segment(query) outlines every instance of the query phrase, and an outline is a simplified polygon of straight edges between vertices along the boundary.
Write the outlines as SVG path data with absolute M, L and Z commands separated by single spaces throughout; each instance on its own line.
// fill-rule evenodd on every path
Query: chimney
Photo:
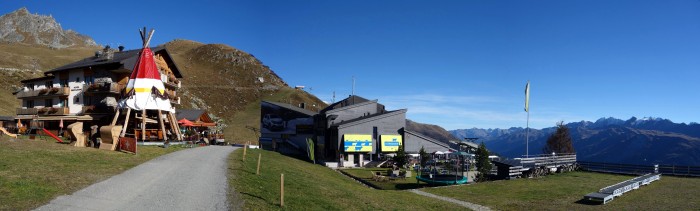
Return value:
M 123 45 L 119 45 L 121 46 L 118 46 L 119 52 L 123 52 L 123 51 L 125 47 Z

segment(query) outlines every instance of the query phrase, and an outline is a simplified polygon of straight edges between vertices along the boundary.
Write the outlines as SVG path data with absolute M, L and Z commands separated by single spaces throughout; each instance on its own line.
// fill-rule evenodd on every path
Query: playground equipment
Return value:
M 74 142 L 76 147 L 86 147 L 87 145 L 86 140 L 86 136 L 83 132 L 82 127 L 83 129 L 83 123 L 81 122 L 76 122 L 71 124 L 67 127 L 69 135 L 70 135 L 71 139 L 71 143 Z
M 45 128 L 41 128 L 43 132 L 56 140 L 57 142 L 62 143 L 63 143 L 62 139 L 61 139 L 46 129 Z
M 13 134 L 8 132 L 5 128 L 1 127 L 0 128 L 0 132 L 1 130 L 4 134 L 14 138 L 17 138 L 17 134 Z
M 100 149 L 110 150 L 115 151 L 117 148 L 121 130 L 122 130 L 122 126 L 120 125 L 116 125 L 112 126 L 102 126 L 100 129 L 100 134 L 101 142 L 99 148 Z

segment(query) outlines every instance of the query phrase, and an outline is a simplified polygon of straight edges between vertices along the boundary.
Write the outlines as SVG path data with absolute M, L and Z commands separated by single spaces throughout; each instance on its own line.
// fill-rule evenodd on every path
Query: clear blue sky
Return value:
M 529 0 L 489 1 L 224 1 L 193 3 L 186 1 L 4 1 L 1 7 L 3 14 L 25 6 L 33 13 L 51 14 L 66 28 L 91 36 L 100 44 L 123 45 L 131 49 L 139 46 L 137 28 L 145 26 L 156 28 L 153 44 L 161 44 L 176 38 L 194 40 L 206 43 L 224 43 L 255 55 L 291 85 L 303 85 L 322 100 L 330 101 L 334 90 L 338 100 L 351 94 L 352 76 L 356 78 L 356 94 L 371 99 L 378 99 L 390 109 L 408 108 L 408 118 L 421 122 L 440 125 L 447 129 L 526 127 L 526 114 L 523 110 L 524 87 L 527 80 L 531 80 L 531 100 L 530 125 L 535 128 L 551 127 L 558 121 L 570 122 L 583 120 L 594 121 L 601 117 L 631 118 L 649 116 L 667 118 L 675 122 L 700 122 L 700 0 L 650 1 L 595 1 Z

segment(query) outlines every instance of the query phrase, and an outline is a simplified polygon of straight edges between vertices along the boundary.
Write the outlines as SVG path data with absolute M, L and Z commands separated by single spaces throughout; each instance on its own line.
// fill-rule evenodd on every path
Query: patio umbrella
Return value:
M 61 133 L 62 135 L 62 129 L 64 125 L 63 123 L 63 119 L 60 119 L 59 126 L 59 134 L 57 135 L 62 136 Z
M 184 118 L 180 120 L 178 120 L 178 123 L 183 125 L 184 126 L 190 127 L 194 126 L 194 123 Z

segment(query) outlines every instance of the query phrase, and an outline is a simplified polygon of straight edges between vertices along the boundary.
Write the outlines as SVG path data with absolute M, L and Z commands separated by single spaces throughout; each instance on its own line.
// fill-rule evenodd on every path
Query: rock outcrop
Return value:
M 32 14 L 25 8 L 21 8 L 13 12 L 0 16 L 0 42 L 11 43 L 19 43 L 44 46 L 58 49 L 70 47 L 92 47 L 97 46 L 96 42 L 91 38 L 71 30 L 64 30 L 61 26 L 52 16 L 48 16 L 36 14 Z

